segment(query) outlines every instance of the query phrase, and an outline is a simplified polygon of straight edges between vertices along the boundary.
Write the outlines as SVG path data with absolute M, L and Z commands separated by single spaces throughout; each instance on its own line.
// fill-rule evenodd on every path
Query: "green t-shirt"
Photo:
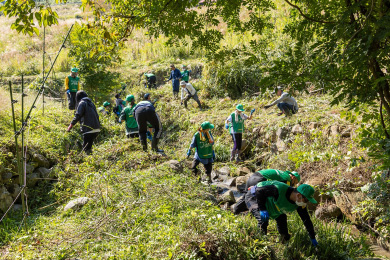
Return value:
M 187 81 L 188 83 L 189 79 L 189 74 L 191 73 L 187 70 L 185 70 L 181 72 L 182 78 L 183 81 Z
M 286 193 L 288 189 L 290 186 L 284 183 L 277 181 L 265 181 L 257 184 L 258 187 L 261 187 L 269 185 L 275 185 L 278 190 L 278 197 L 277 201 L 274 197 L 271 196 L 267 198 L 266 205 L 267 210 L 271 219 L 275 219 L 280 216 L 280 215 L 289 213 L 294 211 L 299 207 L 294 203 L 295 204 L 290 203 L 288 199 L 286 197 Z
M 196 147 L 199 158 L 204 159 L 209 159 L 213 157 L 213 144 L 208 142 L 207 137 L 205 141 L 202 141 L 200 138 L 200 134 L 198 131 L 195 135 L 195 139 L 197 143 L 197 145 Z
M 288 185 L 290 185 L 291 181 L 291 178 L 289 174 L 285 172 L 279 170 L 273 169 L 265 169 L 258 172 L 269 181 L 278 181 L 286 183 Z

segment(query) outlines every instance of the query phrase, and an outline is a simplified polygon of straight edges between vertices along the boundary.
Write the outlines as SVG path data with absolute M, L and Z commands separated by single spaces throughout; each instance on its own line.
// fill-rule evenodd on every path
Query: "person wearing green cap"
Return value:
M 300 175 L 296 172 L 284 171 L 273 169 L 263 169 L 252 174 L 247 181 L 245 187 L 244 191 L 247 192 L 248 188 L 256 185 L 261 182 L 266 181 L 279 181 L 285 183 L 291 187 L 295 187 L 300 181 Z M 232 210 L 234 214 L 238 214 L 247 210 L 245 202 L 245 195 L 232 206 Z
M 191 71 L 189 71 L 188 72 L 187 67 L 186 65 L 182 65 L 183 72 L 182 70 L 181 73 L 183 82 L 184 80 L 187 84 L 189 82 L 189 78 Z
M 210 131 L 215 126 L 208 121 L 204 121 L 200 126 L 198 130 L 194 135 L 191 143 L 187 153 L 188 158 L 191 154 L 192 148 L 196 149 L 193 162 L 191 168 L 195 176 L 198 176 L 198 171 L 197 166 L 201 163 L 203 164 L 207 174 L 209 183 L 212 183 L 211 174 L 212 170 L 212 166 L 215 159 L 215 154 L 213 149 L 214 141 L 213 137 Z
M 103 114 L 101 115 L 109 115 L 110 111 L 110 109 L 111 103 L 110 103 L 107 101 L 105 101 L 102 106 L 98 108 L 98 112 L 101 113 Z
M 144 73 L 144 75 L 146 79 L 145 88 L 149 87 L 148 88 L 150 89 L 153 88 L 157 88 L 156 82 L 156 78 L 155 74 L 154 74 L 150 71 L 146 72 L 148 73 Z
M 245 196 L 245 202 L 252 215 L 255 217 L 258 222 L 258 226 L 263 234 L 266 235 L 269 222 L 269 219 L 275 219 L 277 223 L 277 227 L 278 231 L 281 236 L 281 242 L 288 241 L 291 237 L 288 231 L 287 218 L 287 214 L 296 210 L 309 234 L 313 246 L 317 246 L 318 243 L 315 237 L 314 227 L 307 210 L 306 206 L 308 202 L 317 203 L 317 202 L 313 197 L 315 191 L 312 186 L 305 184 L 298 185 L 298 188 L 294 188 L 284 183 L 277 181 L 265 181 L 257 184 L 257 185 L 250 187 Z
M 232 147 L 230 161 L 232 161 L 236 158 L 236 162 L 240 162 L 240 153 L 242 142 L 242 137 L 244 130 L 244 121 L 248 119 L 252 119 L 252 115 L 255 110 L 256 109 L 252 109 L 249 117 L 245 114 L 243 113 L 244 109 L 243 105 L 239 104 L 238 104 L 235 111 L 226 119 L 225 124 L 225 128 L 228 129 L 230 128 L 230 133 L 232 137 L 234 144 L 233 149 Z
M 70 75 L 65 78 L 65 84 L 64 82 L 65 89 L 68 99 L 68 107 L 71 111 L 76 109 L 76 94 L 80 89 L 80 79 L 78 76 L 78 69 L 74 67 L 74 68 L 71 69 L 71 71 Z
M 120 124 L 123 120 L 124 121 L 126 122 L 125 126 L 126 130 L 126 136 L 129 138 L 134 138 L 139 136 L 138 124 L 133 114 L 133 111 L 136 105 L 134 96 L 129 94 L 126 98 L 127 105 L 122 111 L 119 118 L 119 122 Z

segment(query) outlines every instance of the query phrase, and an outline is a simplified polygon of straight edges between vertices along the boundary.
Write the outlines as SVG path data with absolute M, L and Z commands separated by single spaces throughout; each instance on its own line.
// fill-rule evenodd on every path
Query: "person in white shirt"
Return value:
M 186 81 L 181 81 L 180 83 L 181 89 L 181 104 L 185 103 L 184 104 L 185 108 L 187 108 L 187 103 L 190 98 L 192 98 L 196 101 L 199 106 L 200 110 L 202 110 L 201 104 L 196 91 L 192 85 L 192 84 L 184 82 Z
M 277 104 L 277 106 L 281 111 L 281 112 L 277 114 L 280 115 L 285 114 L 285 116 L 288 116 L 292 114 L 296 114 L 298 111 L 298 105 L 296 101 L 293 97 L 291 97 L 289 93 L 283 92 L 283 88 L 282 86 L 278 86 L 276 92 L 279 97 L 280 95 L 280 97 L 269 105 L 264 106 L 265 110 L 272 106 L 276 104 Z

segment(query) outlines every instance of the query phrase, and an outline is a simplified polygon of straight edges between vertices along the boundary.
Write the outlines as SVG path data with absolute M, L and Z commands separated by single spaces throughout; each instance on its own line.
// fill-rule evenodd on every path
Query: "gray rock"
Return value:
M 265 148 L 269 145 L 267 143 L 261 140 L 258 140 L 256 144 L 257 147 L 260 148 Z
M 235 199 L 234 195 L 232 190 L 229 190 L 227 191 L 220 196 L 221 201 L 224 202 L 234 203 L 236 202 Z
M 358 213 L 354 212 L 354 208 L 364 199 L 364 195 L 363 192 L 358 191 L 360 192 L 344 192 L 338 196 L 335 196 L 334 198 L 336 202 L 337 207 L 340 208 L 341 212 L 353 223 L 355 224 L 359 224 L 360 223 L 360 219 Z
M 235 186 L 236 182 L 236 178 L 229 178 L 231 179 L 227 179 L 223 184 L 224 184 L 228 186 Z
M 330 128 L 330 135 L 334 137 L 338 135 L 339 135 L 339 126 L 337 125 L 332 125 Z
M 9 208 L 13 201 L 13 199 L 11 195 L 6 188 L 2 185 L 0 187 L 0 209 L 2 212 L 6 212 L 8 208 Z
M 52 169 L 48 169 L 44 167 L 39 167 L 36 171 L 38 174 L 39 172 L 40 178 L 49 178 L 53 177 L 51 173 L 52 171 Z
M 219 176 L 219 172 L 215 170 L 214 169 L 211 173 L 211 179 L 213 180 L 217 180 Z
M 311 130 L 318 128 L 320 125 L 318 122 L 310 122 L 308 126 L 308 129 Z
M 293 127 L 291 132 L 293 133 L 291 134 L 295 134 L 294 135 L 303 133 L 303 129 L 301 125 L 299 124 L 298 124 Z
M 277 150 L 280 152 L 282 152 L 286 150 L 287 146 L 285 142 L 280 139 L 278 139 L 276 143 Z
M 12 206 L 12 210 L 16 212 L 17 211 L 21 211 L 23 208 L 24 207 L 20 204 L 15 204 Z
M 252 173 L 250 169 L 246 167 L 239 167 L 238 169 L 237 167 L 236 174 L 238 176 L 244 176 L 248 174 L 251 174 Z
M 215 204 L 219 203 L 218 202 L 217 198 L 213 195 L 210 193 L 204 193 L 203 195 L 204 199 L 208 200 L 214 203 Z
M 29 162 L 31 163 L 27 163 L 26 166 L 26 173 L 29 174 L 33 173 L 33 172 L 36 167 L 36 163 L 35 163 Z
M 249 176 L 241 176 L 236 178 L 236 186 L 237 190 L 241 192 L 245 192 L 246 181 L 247 182 L 249 178 Z
M 36 162 L 39 167 L 43 167 L 48 168 L 50 167 L 50 163 L 43 155 L 37 153 L 33 154 L 33 156 L 32 161 Z
M 286 138 L 288 134 L 288 129 L 286 127 L 283 127 L 279 128 L 276 132 L 276 134 L 277 138 L 282 140 Z
M 15 198 L 19 195 L 21 188 L 18 184 L 11 184 L 11 185 L 7 187 L 7 188 L 11 195 L 13 199 L 17 199 Z
M 331 204 L 333 205 L 330 205 L 322 207 L 316 209 L 315 214 L 316 218 L 323 220 L 328 219 L 337 218 L 341 216 L 342 214 L 341 210 L 335 204 Z
M 85 197 L 82 197 L 75 199 L 71 201 L 65 206 L 64 211 L 66 211 L 70 209 L 77 210 L 84 206 L 90 199 L 91 198 Z
M 265 135 L 265 140 L 268 140 L 272 142 L 275 142 L 277 137 L 276 132 L 275 130 L 270 130 L 272 131 L 268 131 Z
M 12 178 L 13 174 L 10 172 L 5 172 L 1 174 L 1 178 L 3 181 L 4 182 L 8 181 Z
M 230 169 L 229 167 L 225 166 L 219 169 L 218 170 L 221 175 L 230 175 L 231 170 Z
M 183 168 L 180 162 L 176 160 L 171 160 L 167 162 L 169 166 L 173 171 L 178 172 L 182 172 L 183 170 Z
M 31 173 L 26 175 L 26 181 L 27 187 L 31 187 L 29 188 L 36 186 L 37 183 L 39 179 L 40 178 L 39 173 L 35 172 Z

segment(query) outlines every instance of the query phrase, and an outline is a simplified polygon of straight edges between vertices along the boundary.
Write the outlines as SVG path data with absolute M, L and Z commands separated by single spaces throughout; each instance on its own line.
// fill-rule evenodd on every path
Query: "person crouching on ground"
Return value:
M 126 130 L 126 135 L 128 138 L 132 138 L 139 137 L 139 133 L 138 126 L 137 122 L 133 114 L 133 111 L 136 105 L 134 96 L 129 94 L 126 98 L 127 105 L 122 111 L 120 115 L 119 122 L 120 124 L 123 120 L 124 121 L 126 122 L 125 126 Z
M 187 102 L 192 98 L 196 101 L 201 111 L 202 109 L 201 104 L 197 94 L 197 92 L 192 85 L 193 84 L 187 83 L 184 81 L 179 82 L 182 89 L 181 90 L 181 104 L 185 103 L 184 104 L 185 108 L 187 108 Z
M 232 137 L 234 144 L 232 151 L 231 149 L 231 154 L 230 161 L 233 161 L 235 158 L 237 163 L 241 161 L 240 158 L 240 153 L 242 142 L 242 137 L 244 130 L 244 121 L 247 119 L 252 119 L 252 115 L 254 111 L 254 109 L 253 108 L 249 117 L 245 114 L 243 112 L 244 110 L 243 105 L 239 104 L 236 107 L 236 111 L 231 114 L 226 120 L 225 123 L 225 128 L 228 129 L 230 128 L 230 133 Z
M 83 150 L 87 154 L 92 154 L 92 145 L 99 132 L 101 127 L 98 114 L 95 106 L 92 101 L 87 95 L 84 91 L 78 91 L 76 95 L 76 101 L 78 105 L 75 115 L 69 126 L 67 130 L 69 132 L 73 127 L 76 123 L 80 121 L 81 127 L 81 131 L 83 135 Z
M 155 130 L 154 135 L 152 139 L 152 150 L 159 153 L 163 153 L 165 151 L 158 149 L 158 143 L 163 131 L 162 126 L 162 122 L 161 124 L 160 118 L 155 110 L 155 107 L 151 101 L 150 93 L 144 94 L 144 100 L 140 102 L 135 106 L 133 110 L 133 114 L 136 119 L 138 125 L 139 131 L 139 137 L 144 151 L 147 151 L 147 140 L 148 122 Z
M 275 219 L 277 223 L 277 228 L 283 242 L 288 241 L 291 236 L 288 231 L 287 218 L 287 214 L 296 210 L 309 234 L 313 246 L 319 245 L 316 239 L 313 225 L 306 207 L 308 202 L 317 203 L 317 201 L 313 198 L 314 192 L 314 188 L 306 184 L 301 184 L 295 189 L 284 183 L 277 181 L 267 181 L 259 183 L 255 186 L 250 187 L 250 188 L 245 196 L 245 200 L 247 207 L 258 222 L 258 226 L 263 234 L 267 236 L 267 228 L 269 223 L 269 219 Z
M 191 154 L 191 149 L 194 148 L 196 149 L 193 162 L 191 168 L 195 176 L 198 176 L 198 171 L 197 166 L 201 163 L 203 164 L 207 174 L 209 183 L 212 183 L 211 174 L 212 170 L 212 166 L 215 159 L 215 154 L 213 149 L 214 141 L 213 137 L 210 131 L 215 126 L 208 121 L 204 121 L 200 126 L 197 133 L 193 137 L 192 141 L 188 150 L 187 154 L 188 158 Z
M 286 117 L 291 115 L 292 114 L 296 114 L 298 111 L 298 106 L 296 101 L 289 93 L 283 92 L 283 88 L 282 86 L 278 86 L 276 90 L 276 94 L 280 97 L 269 105 L 264 106 L 264 109 L 267 109 L 272 106 L 276 104 L 277 104 L 277 107 L 282 111 L 277 115 L 279 116 L 285 114 Z
M 246 183 L 245 190 L 247 192 L 250 186 L 256 186 L 259 182 L 268 181 L 279 181 L 285 183 L 291 187 L 295 187 L 300 181 L 300 174 L 295 171 L 292 172 L 288 171 L 284 171 L 273 169 L 263 169 L 252 174 L 249 178 Z M 232 208 L 234 214 L 238 214 L 247 210 L 245 202 L 245 193 L 241 199 L 234 204 Z

